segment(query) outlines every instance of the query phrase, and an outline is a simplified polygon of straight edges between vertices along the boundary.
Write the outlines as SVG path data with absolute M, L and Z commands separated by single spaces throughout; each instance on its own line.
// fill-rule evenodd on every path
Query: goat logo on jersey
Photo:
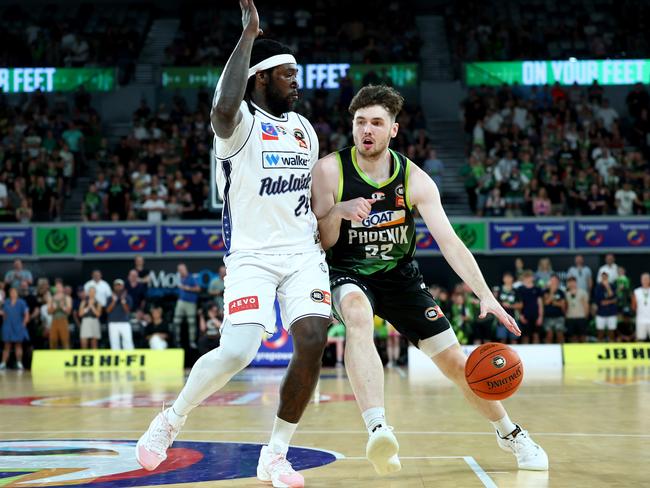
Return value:
M 262 140 L 277 141 L 278 139 L 278 133 L 276 129 L 272 124 L 265 122 L 261 122 L 262 134 Z
M 351 227 L 356 228 L 362 227 L 367 228 L 379 228 L 393 226 L 405 223 L 405 210 L 390 210 L 372 213 L 360 222 L 351 221 Z

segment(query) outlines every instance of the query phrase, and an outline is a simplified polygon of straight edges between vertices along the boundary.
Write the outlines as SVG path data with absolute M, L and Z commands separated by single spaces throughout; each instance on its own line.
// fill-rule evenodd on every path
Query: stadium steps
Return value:
M 448 215 L 455 216 L 467 216 L 471 215 L 466 193 L 464 188 L 463 179 L 459 174 L 460 168 L 465 164 L 465 141 L 461 123 L 454 120 L 446 120 L 428 119 L 427 124 L 427 129 L 433 148 L 436 149 L 438 158 L 443 162 L 445 168 L 442 178 L 442 201 Z
M 81 215 L 81 206 L 86 192 L 91 180 L 95 180 L 89 175 L 80 177 L 79 176 L 75 188 L 72 189 L 70 197 L 65 199 L 63 205 L 61 220 L 69 222 L 74 221 L 78 222 L 82 220 Z M 89 168 L 89 174 L 91 171 Z
M 162 18 L 154 21 L 148 33 L 137 64 L 150 65 L 162 65 L 165 59 L 165 49 L 171 45 L 176 35 L 180 23 L 180 19 L 170 18 Z
M 421 70 L 421 79 L 430 81 L 453 80 L 453 73 L 447 40 L 446 28 L 444 18 L 440 16 L 428 15 L 416 16 L 416 22 L 423 44 L 420 52 Z

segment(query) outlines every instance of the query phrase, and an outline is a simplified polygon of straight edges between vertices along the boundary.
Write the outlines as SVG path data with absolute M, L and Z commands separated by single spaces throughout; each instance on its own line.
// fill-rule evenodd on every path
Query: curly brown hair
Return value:
M 349 106 L 349 111 L 353 116 L 357 110 L 370 106 L 379 105 L 385 108 L 391 115 L 394 120 L 403 107 L 404 99 L 402 95 L 393 88 L 385 85 L 369 85 L 362 88 L 353 98 Z

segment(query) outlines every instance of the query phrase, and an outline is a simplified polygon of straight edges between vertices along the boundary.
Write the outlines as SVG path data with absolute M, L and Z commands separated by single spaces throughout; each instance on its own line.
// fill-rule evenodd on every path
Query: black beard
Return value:
M 291 111 L 293 103 L 287 98 L 283 98 L 280 92 L 276 89 L 275 85 L 272 80 L 266 87 L 266 102 L 270 112 L 274 115 L 279 116 L 290 111 Z

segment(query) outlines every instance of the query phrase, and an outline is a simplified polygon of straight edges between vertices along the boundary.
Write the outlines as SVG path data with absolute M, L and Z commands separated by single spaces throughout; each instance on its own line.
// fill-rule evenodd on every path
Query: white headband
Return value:
M 257 72 L 266 70 L 284 64 L 292 63 L 297 65 L 297 62 L 294 56 L 290 54 L 281 54 L 272 56 L 264 60 L 252 67 L 248 71 L 248 77 L 254 76 Z
M 248 70 L 248 78 L 255 75 L 257 72 L 262 71 L 284 64 L 290 63 L 297 64 L 297 62 L 294 56 L 290 54 L 282 54 L 278 55 L 275 55 L 265 59 Z M 218 93 L 221 91 L 223 77 L 220 75 L 213 99 L 213 105 L 217 102 Z

